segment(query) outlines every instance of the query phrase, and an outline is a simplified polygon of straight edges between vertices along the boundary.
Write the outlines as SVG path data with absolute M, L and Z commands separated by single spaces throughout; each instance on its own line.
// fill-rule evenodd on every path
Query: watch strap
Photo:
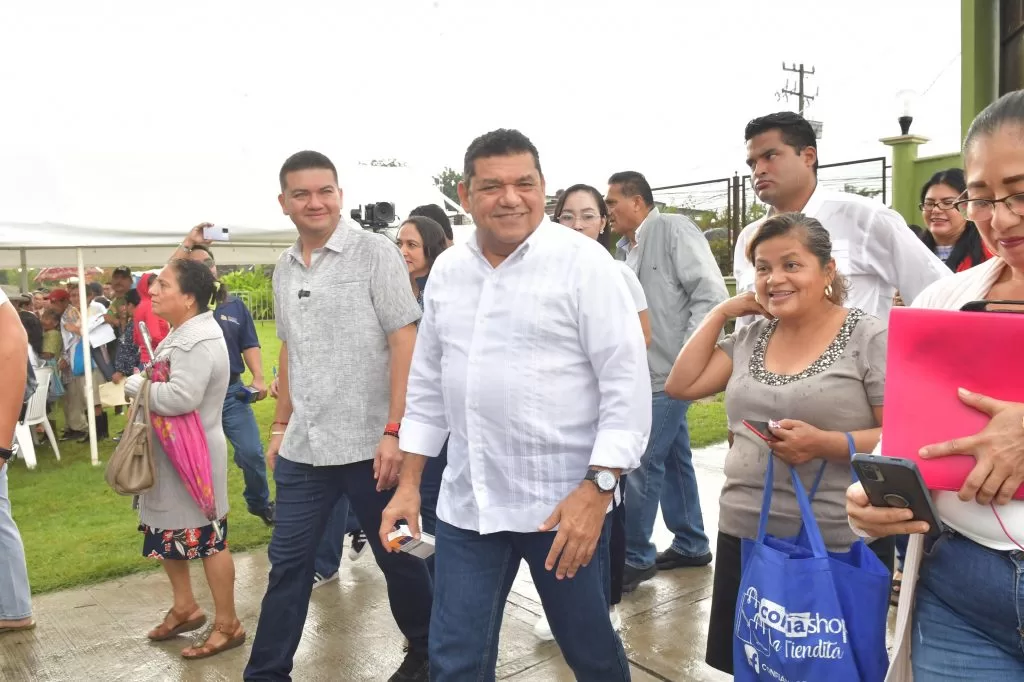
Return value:
M 0 460 L 9 461 L 14 455 L 14 450 L 0 447 Z

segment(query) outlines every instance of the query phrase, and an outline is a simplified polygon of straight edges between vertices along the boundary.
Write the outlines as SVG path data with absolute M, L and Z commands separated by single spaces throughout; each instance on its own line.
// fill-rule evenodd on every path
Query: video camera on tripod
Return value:
M 389 228 L 396 217 L 394 204 L 390 202 L 375 202 L 351 210 L 350 214 L 352 219 L 359 223 L 363 228 L 378 232 Z

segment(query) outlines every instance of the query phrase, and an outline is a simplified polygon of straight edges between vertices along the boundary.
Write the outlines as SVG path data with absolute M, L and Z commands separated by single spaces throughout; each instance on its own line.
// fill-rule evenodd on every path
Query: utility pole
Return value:
M 813 66 L 807 71 L 803 63 L 796 65 L 789 66 L 784 62 L 782 66 L 784 72 L 797 74 L 797 81 L 795 90 L 790 85 L 788 77 L 785 88 L 776 93 L 779 100 L 785 98 L 788 102 L 789 96 L 794 96 L 798 98 L 798 112 L 803 115 L 806 107 L 805 102 L 809 104 L 817 97 L 818 93 L 817 88 L 814 95 L 806 94 L 805 87 L 805 76 L 810 76 L 815 74 L 815 69 Z

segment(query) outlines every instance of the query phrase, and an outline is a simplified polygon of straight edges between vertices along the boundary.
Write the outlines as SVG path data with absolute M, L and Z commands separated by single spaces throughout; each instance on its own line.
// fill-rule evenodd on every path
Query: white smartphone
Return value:
M 229 228 L 214 225 L 212 226 L 204 227 L 203 231 L 204 239 L 211 241 L 229 241 Z

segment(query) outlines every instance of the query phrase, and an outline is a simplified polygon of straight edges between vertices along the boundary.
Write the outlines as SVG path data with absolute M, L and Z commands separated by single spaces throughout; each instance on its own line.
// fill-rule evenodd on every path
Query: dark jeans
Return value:
M 527 562 L 554 636 L 576 678 L 592 682 L 630 680 L 630 672 L 621 642 L 608 617 L 609 541 L 611 518 L 609 514 L 597 548 L 597 557 L 570 579 L 557 580 L 554 573 L 543 566 L 556 533 L 522 533 L 500 532 L 483 535 L 438 521 L 434 602 L 430 643 L 430 675 L 432 682 L 488 682 L 495 679 L 499 634 L 505 604 L 522 559 Z
M 350 512 L 350 504 L 347 496 L 342 495 L 334 506 L 319 542 L 316 552 L 314 567 L 315 572 L 325 577 L 332 575 L 339 570 L 344 548 L 344 539 L 347 534 L 360 532 L 361 528 L 358 520 L 354 514 Z
M 364 528 L 378 528 L 383 510 L 391 499 L 392 491 L 377 493 L 372 460 L 341 466 L 314 467 L 279 457 L 274 472 L 277 494 L 276 520 L 268 552 L 271 565 L 268 588 L 262 602 L 260 617 L 249 661 L 244 673 L 244 680 L 289 680 L 294 654 L 299 644 L 308 609 L 317 543 L 340 496 L 346 495 L 356 516 Z M 391 610 L 397 624 L 413 651 L 426 653 L 431 611 L 431 585 L 424 561 L 406 554 L 386 553 L 376 532 L 369 532 L 366 537 L 386 580 Z
M 222 425 L 226 437 L 233 447 L 235 464 L 242 470 L 245 485 L 243 496 L 250 512 L 259 513 L 267 509 L 270 502 L 270 496 L 263 448 L 259 430 L 254 413 L 250 404 L 239 400 L 234 396 L 245 387 L 241 380 L 229 385 L 224 402 L 222 416 Z
M 343 496 L 335 506 L 320 542 L 316 554 L 315 571 L 325 577 L 334 574 L 339 568 L 343 552 L 344 537 L 347 534 L 360 532 L 361 528 L 358 520 L 350 513 L 348 500 Z M 436 532 L 436 508 L 444 469 L 447 464 L 447 440 L 439 455 L 428 459 L 424 469 L 421 481 L 421 503 L 422 531 L 432 535 Z M 434 559 L 432 555 L 426 560 L 429 573 L 433 578 L 434 570 Z

